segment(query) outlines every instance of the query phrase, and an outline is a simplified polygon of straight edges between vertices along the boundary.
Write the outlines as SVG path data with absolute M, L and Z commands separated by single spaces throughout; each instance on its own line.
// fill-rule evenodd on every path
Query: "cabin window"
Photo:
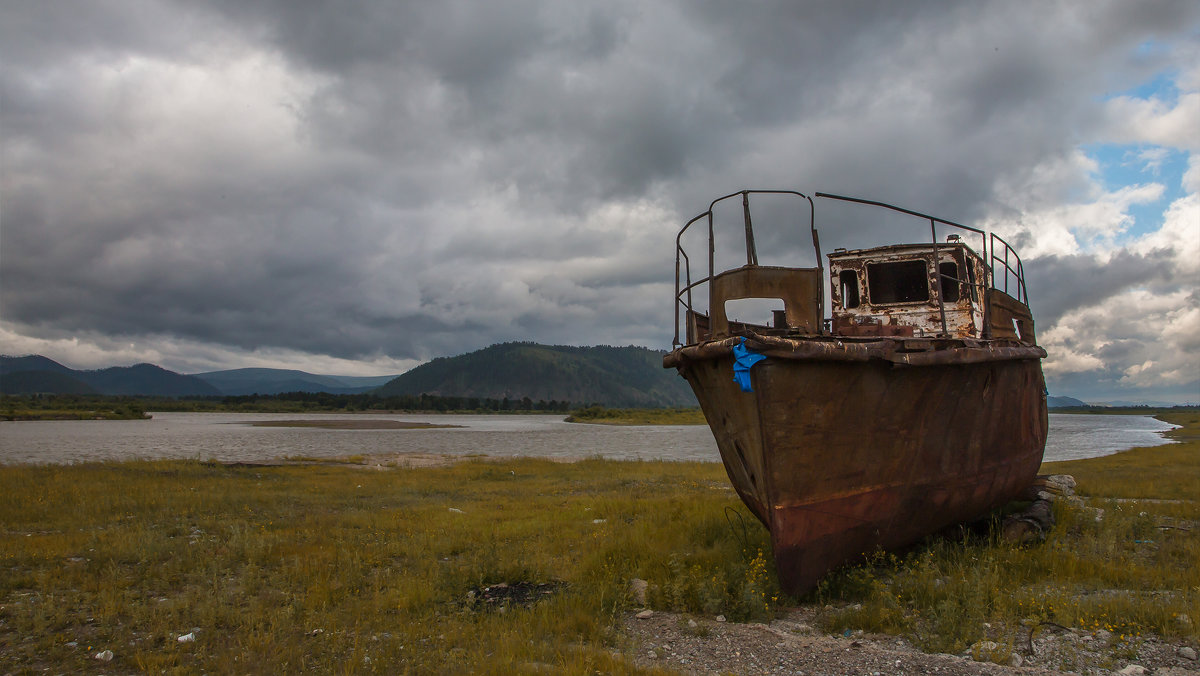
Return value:
M 954 262 L 944 262 L 939 265 L 939 271 L 940 291 L 943 302 L 958 302 L 960 295 L 960 282 L 958 278 L 957 264 Z
M 867 273 L 870 302 L 874 305 L 928 301 L 929 297 L 929 285 L 927 264 L 923 259 L 881 263 L 871 263 L 867 265 Z
M 783 312 L 785 308 L 784 300 L 777 298 L 744 298 L 727 300 L 725 304 L 726 317 L 732 331 L 742 330 L 735 325 L 762 327 L 770 327 L 778 317 L 777 312 Z
M 967 281 L 969 287 L 970 295 L 972 302 L 978 302 L 978 291 L 976 286 L 976 282 L 974 265 L 969 262 L 966 267 Z
M 840 292 L 841 301 L 843 308 L 848 309 L 856 308 L 860 305 L 858 277 L 854 270 L 843 270 L 839 272 Z

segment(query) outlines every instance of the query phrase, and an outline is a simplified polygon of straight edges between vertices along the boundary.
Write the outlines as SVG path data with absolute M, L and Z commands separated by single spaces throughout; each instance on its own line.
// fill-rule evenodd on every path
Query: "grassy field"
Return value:
M 707 421 L 699 408 L 647 409 L 611 409 L 598 406 L 594 406 L 573 411 L 566 419 L 567 422 L 619 425 L 706 425 Z
M 614 618 L 630 607 L 629 580 L 648 579 L 652 604 L 723 613 L 733 619 L 763 618 L 770 612 L 779 591 L 765 567 L 766 531 L 739 525 L 752 519 L 731 494 L 719 464 L 586 461 L 568 464 L 527 459 L 495 463 L 475 461 L 437 469 L 378 471 L 332 466 L 232 467 L 194 461 L 0 468 L 0 671 L 86 670 L 98 651 L 111 650 L 121 670 L 246 673 L 316 670 L 322 672 L 510 672 L 513 666 L 554 665 L 571 673 L 627 671 Z M 482 589 L 506 582 L 515 598 L 505 605 L 502 591 Z
M 253 467 L 174 461 L 41 466 L 0 466 L 0 672 L 92 670 L 241 673 L 311 671 L 344 673 L 465 672 L 636 673 L 617 625 L 635 605 L 628 590 L 631 578 L 648 580 L 649 607 L 764 621 L 797 601 L 780 596 L 765 532 L 738 501 L 717 463 L 583 461 L 569 464 L 523 459 L 502 462 L 470 461 L 447 467 L 379 471 L 324 463 L 297 466 Z M 859 629 L 905 635 L 926 650 L 957 651 L 986 636 L 1009 647 L 1046 623 L 1112 632 L 1113 642 L 1136 642 L 1151 634 L 1196 640 L 1200 606 L 1200 503 L 1200 415 L 1188 414 L 1178 444 L 1046 467 L 1076 475 L 1086 502 L 1056 504 L 1057 526 L 1043 543 L 1023 548 L 999 542 L 987 529 L 960 539 L 933 539 L 901 555 L 883 555 L 836 572 L 803 602 L 818 605 L 822 627 L 831 632 Z M 116 656 L 106 667 L 92 658 L 106 649 Z

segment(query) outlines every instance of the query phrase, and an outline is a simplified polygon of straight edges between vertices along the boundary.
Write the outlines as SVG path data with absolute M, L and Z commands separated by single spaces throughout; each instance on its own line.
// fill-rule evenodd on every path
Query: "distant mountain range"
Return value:
M 1080 400 L 1066 396 L 1047 396 L 1047 407 L 1049 408 L 1085 407 L 1090 405 Z
M 262 368 L 243 368 L 192 374 L 227 395 L 274 394 L 289 392 L 326 392 L 336 394 L 359 394 L 369 392 L 394 379 L 395 375 L 363 377 L 319 375 L 297 370 L 289 370 Z
M 89 394 L 185 397 L 208 396 L 270 395 L 288 392 L 324 392 L 334 394 L 420 395 L 425 394 L 450 397 L 569 402 L 576 405 L 596 403 L 611 407 L 694 407 L 697 401 L 685 381 L 672 370 L 662 369 L 662 352 L 640 347 L 586 347 L 552 346 L 519 342 L 499 344 L 463 355 L 435 359 L 401 375 L 372 377 L 319 375 L 297 370 L 246 368 L 184 375 L 150 364 L 92 370 L 75 370 L 40 355 L 18 357 L 0 356 L 0 392 L 7 394 Z M 1048 396 L 1049 408 L 1089 406 L 1082 400 L 1065 396 Z M 1107 402 L 1098 405 L 1148 405 L 1144 402 Z
M 0 392 L 11 394 L 53 393 L 60 394 L 146 395 L 176 397 L 195 396 L 218 396 L 222 394 L 217 388 L 197 377 L 178 374 L 150 364 L 140 364 L 128 367 L 114 367 L 97 370 L 75 370 L 42 356 L 33 355 L 22 357 L 0 356 Z
M 505 343 L 455 357 L 438 358 L 399 376 L 362 377 L 318 375 L 296 370 L 248 368 L 183 375 L 148 364 L 89 371 L 72 369 L 42 356 L 0 357 L 0 392 L 8 394 L 50 393 L 161 396 L 175 397 L 324 392 L 335 394 L 419 395 L 426 394 L 451 397 L 568 402 L 579 405 L 596 403 L 612 407 L 655 407 L 696 406 L 696 401 L 687 383 L 672 370 L 662 369 L 662 352 L 639 347 L 584 347 L 548 346 L 531 343 Z
M 534 401 L 568 401 L 574 404 L 600 404 L 611 407 L 696 407 L 697 402 L 689 386 L 676 372 L 662 368 L 663 352 L 640 347 L 589 347 L 549 346 L 532 343 L 515 342 L 494 345 L 465 355 L 435 359 L 399 376 L 376 391 L 380 396 L 429 394 L 433 395 L 498 399 L 530 399 Z

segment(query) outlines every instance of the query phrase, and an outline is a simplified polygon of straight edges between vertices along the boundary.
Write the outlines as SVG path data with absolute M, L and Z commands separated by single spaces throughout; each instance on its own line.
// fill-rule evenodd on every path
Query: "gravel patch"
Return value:
M 1031 655 L 1027 646 L 1017 646 L 1007 665 L 976 661 L 967 655 L 931 654 L 920 651 L 902 638 L 880 635 L 829 636 L 815 627 L 816 610 L 800 607 L 767 624 L 720 622 L 715 619 L 653 611 L 627 614 L 623 628 L 633 641 L 633 659 L 639 667 L 657 667 L 689 674 L 789 675 L 802 676 L 935 674 L 939 676 L 1021 674 L 1027 676 L 1068 673 L 1093 674 L 1140 674 L 1152 676 L 1200 676 L 1200 664 L 1187 657 L 1190 646 L 1176 645 L 1151 637 L 1132 643 L 1115 642 L 1109 637 L 1070 630 L 1039 628 L 1033 634 Z

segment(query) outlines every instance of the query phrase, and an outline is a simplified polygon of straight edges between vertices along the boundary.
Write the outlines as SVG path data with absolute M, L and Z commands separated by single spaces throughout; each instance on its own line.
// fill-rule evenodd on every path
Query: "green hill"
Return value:
M 431 394 L 429 395 L 537 401 L 567 401 L 577 405 L 595 404 L 626 408 L 696 406 L 696 400 L 687 383 L 674 372 L 663 369 L 661 352 L 640 347 L 589 347 L 549 346 L 532 343 L 503 343 L 460 356 L 436 359 L 395 378 L 376 391 L 379 396 Z
M 37 370 L 35 371 L 17 371 L 0 373 L 0 393 L 11 395 L 21 395 L 47 393 L 62 394 L 97 394 L 97 390 L 82 381 L 67 374 L 48 370 Z
M 165 370 L 152 364 L 140 364 L 128 367 L 113 367 L 97 370 L 74 370 L 39 355 L 21 357 L 0 356 L 0 391 L 6 394 L 31 394 L 35 393 L 129 395 L 164 396 L 219 396 L 221 392 L 201 379 Z
M 275 394 L 293 392 L 324 392 L 338 394 L 348 394 L 367 393 L 390 381 L 396 376 L 344 376 L 312 374 L 304 371 L 263 368 L 242 368 L 237 369 L 191 374 L 216 388 L 224 395 Z

